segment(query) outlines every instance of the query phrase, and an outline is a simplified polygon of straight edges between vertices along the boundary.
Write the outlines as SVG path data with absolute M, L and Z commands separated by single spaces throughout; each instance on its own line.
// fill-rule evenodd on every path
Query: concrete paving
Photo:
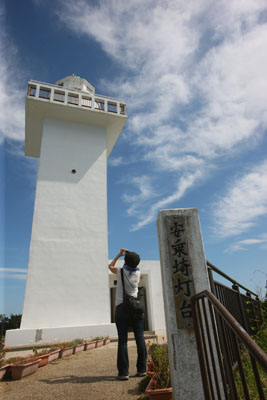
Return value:
M 116 380 L 117 372 L 116 364 L 117 352 L 117 343 L 113 342 L 108 345 L 88 351 L 81 352 L 77 354 L 53 362 L 42 368 L 39 368 L 36 373 L 19 381 L 4 381 L 0 382 L 0 397 L 4 400 L 27 400 L 31 399 L 54 400 L 66 399 L 71 400 L 111 400 L 138 399 L 140 395 L 138 388 L 138 384 L 142 378 L 138 378 L 134 377 L 136 370 L 136 363 L 137 355 L 135 342 L 130 341 L 128 345 L 130 368 L 130 379 L 127 381 L 120 381 Z M 19 355 L 23 355 L 20 350 Z

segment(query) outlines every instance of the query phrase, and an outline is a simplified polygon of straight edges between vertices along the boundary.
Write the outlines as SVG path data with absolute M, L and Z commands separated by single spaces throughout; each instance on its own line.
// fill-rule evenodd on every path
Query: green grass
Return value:
M 252 400 L 258 400 L 259 396 L 252 366 L 249 354 L 247 350 L 242 353 L 242 357 L 244 372 L 249 392 Z M 259 331 L 253 337 L 254 340 L 265 353 L 267 353 L 267 322 L 266 319 Z M 267 375 L 261 367 L 257 364 L 259 373 L 265 397 L 267 398 Z M 241 378 L 238 369 L 236 372 L 236 379 L 237 389 L 240 399 L 245 399 Z

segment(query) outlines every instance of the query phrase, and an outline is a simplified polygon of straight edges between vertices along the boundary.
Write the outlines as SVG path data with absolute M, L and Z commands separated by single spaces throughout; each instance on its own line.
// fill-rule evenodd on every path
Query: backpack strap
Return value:
M 133 289 L 135 289 L 134 285 L 131 283 L 126 273 L 125 275 L 127 280 Z M 123 268 L 122 267 L 122 269 L 123 269 Z M 124 275 L 124 274 L 123 273 L 123 275 Z
M 123 268 L 121 268 L 121 277 L 123 289 L 123 297 L 125 297 L 126 291 L 125 293 L 124 280 Z

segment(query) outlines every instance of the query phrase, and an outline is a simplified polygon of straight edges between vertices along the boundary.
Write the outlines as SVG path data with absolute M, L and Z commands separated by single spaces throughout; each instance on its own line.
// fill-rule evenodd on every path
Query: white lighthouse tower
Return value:
M 108 274 L 107 214 L 107 159 L 127 119 L 124 102 L 95 94 L 95 89 L 86 80 L 76 76 L 69 76 L 59 81 L 54 85 L 33 81 L 29 81 L 26 99 L 26 125 L 25 154 L 31 157 L 40 157 L 34 212 L 28 270 L 21 329 L 7 331 L 6 346 L 32 343 L 39 341 L 65 340 L 77 337 L 86 337 L 115 334 L 115 326 L 111 323 L 109 281 Z

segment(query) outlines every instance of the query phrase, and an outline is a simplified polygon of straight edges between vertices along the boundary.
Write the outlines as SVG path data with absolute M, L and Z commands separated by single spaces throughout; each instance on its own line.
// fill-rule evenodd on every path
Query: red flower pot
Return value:
M 49 353 L 48 362 L 50 362 L 58 359 L 59 357 L 60 349 L 58 349 L 54 351 Z
M 106 345 L 110 343 L 110 338 L 108 337 L 107 336 L 104 340 L 104 345 Z
M 38 357 L 40 360 L 39 367 L 42 367 L 48 364 L 49 357 L 49 353 L 42 355 Z
M 85 350 L 89 350 L 95 348 L 96 346 L 96 342 L 94 341 L 89 341 L 85 343 Z
M 75 354 L 81 351 L 84 351 L 85 346 L 84 342 L 83 344 L 79 344 L 74 347 L 74 354 Z
M 24 364 L 20 365 L 11 365 L 11 376 L 12 380 L 19 380 L 26 376 L 30 375 L 36 372 L 38 368 L 40 360 L 38 358 L 38 360 Z
M 156 386 L 156 380 L 154 376 L 150 379 L 150 381 L 145 392 L 149 397 L 150 400 L 171 400 L 172 398 L 172 388 L 157 389 Z
M 69 347 L 61 349 L 60 354 L 60 358 L 64 358 L 64 357 L 72 355 L 74 352 L 74 347 Z
M 8 364 L 0 368 L 0 381 L 8 376 L 10 371 L 10 366 L 12 365 Z

